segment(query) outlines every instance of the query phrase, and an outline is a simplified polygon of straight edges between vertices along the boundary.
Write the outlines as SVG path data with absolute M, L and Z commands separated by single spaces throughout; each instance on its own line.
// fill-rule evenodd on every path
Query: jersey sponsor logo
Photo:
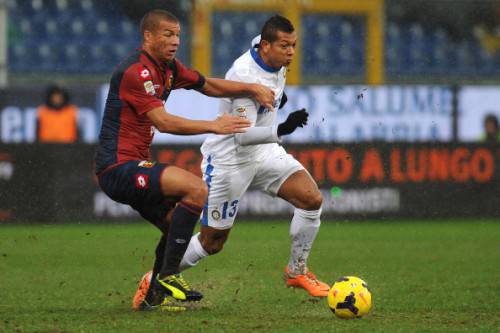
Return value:
M 135 177 L 135 184 L 138 189 L 147 189 L 149 186 L 149 176 L 144 174 L 136 174 Z
M 214 209 L 211 213 L 212 218 L 215 220 L 219 220 L 221 217 L 221 213 L 216 209 Z
M 152 81 L 146 81 L 145 83 L 144 81 L 144 86 L 146 93 L 150 95 L 154 95 L 155 93 L 156 92 Z
M 138 165 L 139 167 L 150 168 L 152 167 L 157 163 L 150 161 L 143 160 L 145 161 L 141 161 Z

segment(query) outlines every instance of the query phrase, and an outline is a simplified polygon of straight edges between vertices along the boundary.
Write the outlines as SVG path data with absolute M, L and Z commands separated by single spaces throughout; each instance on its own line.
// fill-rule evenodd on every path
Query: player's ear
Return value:
M 269 52 L 269 51 L 271 44 L 266 40 L 261 40 L 259 48 L 265 53 Z
M 143 40 L 145 41 L 149 41 L 151 39 L 152 35 L 151 31 L 147 30 L 145 30 L 143 34 Z

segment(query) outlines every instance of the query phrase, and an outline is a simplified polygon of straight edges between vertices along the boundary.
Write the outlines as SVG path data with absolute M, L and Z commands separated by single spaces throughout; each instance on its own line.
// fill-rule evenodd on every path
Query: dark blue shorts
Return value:
M 110 198 L 118 202 L 129 205 L 140 213 L 141 216 L 165 232 L 168 227 L 165 221 L 165 218 L 169 210 L 173 208 L 178 200 L 178 198 L 167 198 L 161 193 L 160 179 L 162 172 L 169 166 L 166 164 L 144 161 L 128 161 L 128 162 L 115 166 L 105 171 L 98 176 L 100 187 Z

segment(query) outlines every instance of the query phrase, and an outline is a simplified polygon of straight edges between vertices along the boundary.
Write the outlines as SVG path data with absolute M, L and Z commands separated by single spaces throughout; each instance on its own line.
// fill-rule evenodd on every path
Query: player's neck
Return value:
M 145 44 L 142 44 L 141 49 L 146 52 L 148 56 L 152 59 L 157 66 L 159 66 L 165 62 L 163 60 L 162 62 L 152 49 Z
M 264 63 L 265 64 L 271 68 L 272 68 L 277 71 L 281 69 L 281 65 L 280 67 L 276 67 L 271 63 L 269 58 L 264 54 L 263 53 L 259 48 L 257 51 L 258 56 L 261 58 Z

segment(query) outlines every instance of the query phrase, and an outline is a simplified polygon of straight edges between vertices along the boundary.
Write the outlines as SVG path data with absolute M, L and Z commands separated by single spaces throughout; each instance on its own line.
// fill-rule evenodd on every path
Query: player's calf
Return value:
M 200 240 L 201 244 L 204 250 L 210 255 L 216 254 L 222 250 L 225 243 L 229 235 L 230 229 L 220 230 L 214 228 L 208 227 L 204 227 L 201 229 Z

